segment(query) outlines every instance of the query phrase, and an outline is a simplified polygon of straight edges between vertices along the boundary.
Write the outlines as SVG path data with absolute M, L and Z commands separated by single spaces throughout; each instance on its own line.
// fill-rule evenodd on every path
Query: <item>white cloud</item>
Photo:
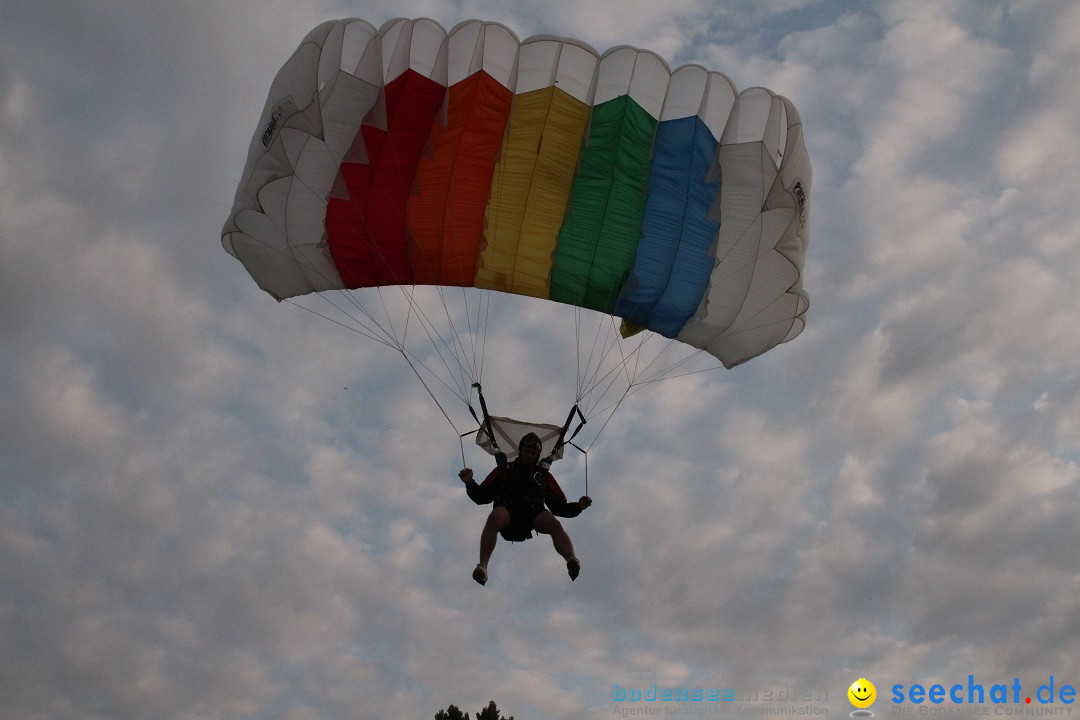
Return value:
M 1075 159 L 1077 11 L 1072 3 L 1007 3 L 984 15 L 976 3 L 889 2 L 873 8 L 783 2 L 724 6 L 590 3 L 537 7 L 478 2 L 375 4 L 373 15 L 431 15 L 448 25 L 465 16 L 496 15 L 520 33 L 561 32 L 605 48 L 623 41 L 681 59 L 706 57 L 744 84 L 766 84 L 793 98 L 802 113 L 815 166 L 810 325 L 802 337 L 745 367 L 658 384 L 630 397 L 588 452 L 589 491 L 597 504 L 566 524 L 584 567 L 573 584 L 547 538 L 497 548 L 485 589 L 470 580 L 486 508 L 470 503 L 455 475 L 462 453 L 452 431 L 397 355 L 257 292 L 217 240 L 266 83 L 309 26 L 357 9 L 296 3 L 205 8 L 155 2 L 117 14 L 91 5 L 61 15 L 25 6 L 4 26 L 0 102 L 0 297 L 4 343 L 0 344 L 0 686 L 0 714 L 54 716 L 426 717 L 451 703 L 474 712 L 494 697 L 506 715 L 571 718 L 610 715 L 611 672 L 648 671 L 661 683 L 819 684 L 838 697 L 853 678 L 1076 676 L 1075 557 L 1080 415 L 1077 362 Z M 557 379 L 569 332 L 531 302 L 498 317 L 499 346 L 489 349 L 484 388 L 495 413 L 562 421 L 574 380 Z M 573 450 L 554 470 L 570 497 L 584 491 L 585 458 Z M 464 439 L 465 461 L 484 473 L 490 461 Z

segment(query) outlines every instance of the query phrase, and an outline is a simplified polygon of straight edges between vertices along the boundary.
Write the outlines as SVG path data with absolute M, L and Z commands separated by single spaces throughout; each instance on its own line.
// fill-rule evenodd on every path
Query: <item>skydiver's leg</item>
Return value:
M 542 510 L 533 521 L 533 526 L 536 531 L 551 536 L 556 551 L 566 560 L 574 559 L 574 552 L 571 540 L 559 521 L 549 510 Z
M 481 534 L 480 551 L 480 561 L 473 572 L 472 578 L 481 585 L 485 585 L 487 580 L 487 563 L 495 547 L 499 531 L 508 526 L 511 519 L 508 509 L 502 506 L 496 506 L 489 515 Z
M 496 505 L 489 515 L 481 534 L 479 563 L 485 567 L 496 545 L 499 531 L 507 527 L 510 523 L 511 517 L 506 507 Z
M 567 569 L 571 580 L 576 580 L 580 570 L 580 563 L 575 556 L 571 540 L 561 524 L 549 510 L 542 510 L 533 521 L 533 528 L 540 533 L 551 535 L 555 550 L 567 561 Z

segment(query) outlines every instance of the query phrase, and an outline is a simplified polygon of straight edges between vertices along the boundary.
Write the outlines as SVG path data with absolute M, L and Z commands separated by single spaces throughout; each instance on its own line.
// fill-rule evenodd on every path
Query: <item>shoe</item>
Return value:
M 472 574 L 473 579 L 482 586 L 486 584 L 487 578 L 487 569 L 485 564 L 477 564 Z
M 572 557 L 567 562 L 567 566 L 569 577 L 573 582 L 578 577 L 580 570 L 580 562 L 576 557 Z

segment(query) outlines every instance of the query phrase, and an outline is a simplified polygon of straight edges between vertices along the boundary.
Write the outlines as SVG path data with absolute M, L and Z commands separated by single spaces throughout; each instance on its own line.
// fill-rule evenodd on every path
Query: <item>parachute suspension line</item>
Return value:
M 698 351 L 687 355 L 681 359 L 663 367 L 660 370 L 654 371 L 651 375 L 640 378 L 635 384 L 638 388 L 665 380 L 718 370 L 722 366 L 717 366 L 696 370 L 690 370 L 686 372 L 676 373 L 674 371 L 698 357 L 704 352 L 698 349 Z
M 479 360 L 477 374 L 477 381 L 482 380 L 484 360 L 486 356 L 487 330 L 490 317 L 490 312 L 492 292 L 485 290 L 480 290 L 480 301 L 477 319 L 478 325 L 481 329 L 479 340 Z
M 406 353 L 402 351 L 402 355 L 424 387 L 435 404 L 439 408 L 440 412 L 454 430 L 454 432 L 460 434 L 458 429 L 449 416 L 436 396 L 431 390 Z
M 350 318 L 358 325 L 351 325 L 334 318 L 286 298 L 282 301 L 288 304 L 338 325 L 352 332 L 356 333 L 393 349 L 398 349 L 393 343 L 389 342 L 383 337 L 369 331 L 358 321 L 354 318 Z M 335 305 L 339 311 L 344 312 Z M 333 303 L 327 300 L 332 306 Z
M 669 348 L 684 347 L 673 339 L 664 339 L 664 346 L 646 359 L 646 347 L 655 348 L 659 336 L 654 333 L 641 334 L 630 352 L 624 352 L 615 320 L 611 319 L 609 343 L 605 345 L 601 353 L 601 363 L 613 366 L 601 374 L 603 368 L 598 366 L 582 393 L 582 400 L 590 399 L 586 415 L 591 417 L 617 406 L 625 396 L 633 393 L 645 386 L 661 380 L 714 370 L 716 367 L 675 374 L 676 370 L 700 356 L 702 351 L 698 350 L 671 362 L 666 362 L 665 358 L 670 359 Z M 601 409 L 600 404 L 609 395 L 618 376 L 623 377 L 627 387 L 622 397 Z M 617 352 L 620 359 L 609 362 L 607 357 L 612 356 Z
M 406 346 L 408 319 L 415 311 L 419 319 L 423 316 L 423 312 L 407 289 L 402 286 L 402 291 L 409 303 L 410 310 L 405 321 L 405 326 L 399 335 L 394 326 L 394 322 L 381 287 L 372 288 L 376 293 L 386 319 L 386 327 L 358 300 L 354 294 L 346 290 L 338 290 L 339 295 L 366 317 L 371 324 L 378 328 L 378 332 L 372 330 L 357 317 L 332 301 L 323 292 L 317 293 L 320 297 L 366 330 L 366 332 L 351 328 L 355 332 L 378 341 L 396 350 L 400 353 L 449 424 L 457 433 L 457 428 L 417 367 L 418 365 L 450 392 L 467 403 L 466 393 L 459 388 L 453 388 L 426 365 Z M 294 305 L 348 328 L 346 324 L 290 301 Z M 454 374 L 447 365 L 444 354 L 440 351 L 437 343 L 432 339 L 432 343 L 451 376 Z M 380 253 L 376 252 L 378 256 L 385 258 Z
M 449 308 L 449 303 L 443 287 L 437 285 L 436 290 L 442 303 L 447 325 L 453 338 L 455 350 L 450 350 L 465 377 L 460 380 L 464 395 L 470 394 L 468 389 L 474 383 L 480 381 L 480 367 L 482 360 L 482 351 L 478 358 L 478 337 L 483 338 L 487 327 L 481 327 L 478 320 L 474 323 L 472 313 L 469 309 L 468 293 L 464 287 L 460 289 L 462 297 L 461 299 L 466 323 L 466 337 L 468 341 L 467 348 Z
M 413 295 L 415 285 L 411 291 L 408 286 L 401 286 L 401 291 L 409 303 L 410 309 L 410 317 L 415 314 L 418 321 L 446 371 L 448 377 L 457 384 L 457 391 L 453 393 L 464 402 L 467 402 L 469 369 L 464 366 L 462 356 L 455 350 L 451 341 L 445 338 L 428 316 L 420 304 Z M 456 341 L 458 336 L 451 326 L 452 338 Z M 404 348 L 407 338 L 404 334 L 400 340 Z M 449 315 L 444 303 L 444 310 Z M 456 370 L 451 365 L 456 365 Z
M 665 339 L 664 346 L 642 365 L 646 345 L 654 347 L 659 336 L 653 333 L 643 334 L 633 350 L 623 356 L 623 361 L 620 367 L 626 368 L 626 380 L 628 384 L 626 395 L 632 394 L 643 387 L 663 380 L 716 370 L 719 366 L 680 373 L 674 372 L 701 355 L 703 351 L 697 350 L 669 363 L 661 362 L 670 348 L 682 346 L 673 339 Z M 619 352 L 623 353 L 620 345 Z
M 400 337 L 387 332 L 387 337 L 383 342 L 399 352 L 406 360 L 416 375 L 420 376 L 417 366 L 424 369 L 431 377 L 458 398 L 467 403 L 467 399 L 460 389 L 452 386 L 429 367 L 406 346 L 404 337 Z M 421 376 L 421 381 L 428 393 L 435 396 Z M 443 409 L 436 399 L 436 403 L 442 411 Z
M 622 370 L 626 384 L 625 390 L 614 402 L 598 410 L 593 410 L 597 414 L 609 412 L 608 418 L 601 429 L 605 427 L 611 416 L 626 398 L 641 387 L 642 383 L 640 379 L 640 358 L 643 353 L 643 348 L 652 338 L 652 333 L 646 336 L 642 336 L 637 342 L 635 347 L 628 353 L 623 353 L 620 345 L 619 350 L 622 361 L 609 373 L 608 385 L 598 397 L 596 402 L 598 406 L 616 379 L 615 371 Z M 631 361 L 633 361 L 633 370 L 630 370 Z
M 619 366 L 609 370 L 603 378 L 598 378 L 597 383 L 590 392 L 592 396 L 590 400 L 588 415 L 591 417 L 607 409 L 605 408 L 597 409 L 611 391 L 616 382 L 621 376 L 618 370 L 624 366 Z M 619 400 L 616 400 L 614 404 L 621 402 L 621 397 L 627 394 L 631 386 L 628 384 L 621 394 Z
M 459 392 L 455 393 L 463 403 L 468 406 L 471 393 L 471 388 L 475 387 L 479 378 L 479 372 L 476 368 L 475 357 L 471 363 L 465 356 L 466 350 L 458 332 L 454 331 L 456 350 L 439 334 L 437 329 L 427 320 L 428 328 L 439 337 L 449 355 L 456 362 L 460 372 L 455 374 L 452 368 L 447 367 L 447 372 L 456 377 L 459 384 Z M 444 357 L 444 367 L 448 364 Z
M 611 349 L 618 342 L 617 337 L 609 330 L 606 338 L 601 338 L 606 319 L 599 319 L 586 362 L 584 371 L 580 369 L 582 352 L 581 341 L 582 336 L 581 321 L 582 316 L 580 308 L 575 308 L 575 321 L 578 343 L 578 383 L 576 401 L 581 404 L 588 400 L 589 396 L 593 395 L 610 371 L 603 376 L 600 375 L 611 354 Z M 610 382 L 598 396 L 603 397 L 610 388 Z M 586 409 L 585 416 L 592 416 L 590 406 L 585 404 Z M 592 402 L 593 406 L 597 401 L 593 398 Z
M 463 314 L 466 322 L 465 332 L 467 343 L 462 338 L 462 334 L 458 329 L 449 309 L 449 305 L 444 294 L 444 287 L 436 288 L 443 302 L 447 323 L 453 334 L 457 351 L 456 355 L 468 377 L 463 379 L 462 386 L 466 394 L 470 394 L 467 387 L 474 387 L 481 382 L 486 339 L 488 314 L 487 310 L 490 306 L 489 293 L 478 289 L 479 298 L 474 308 L 470 308 L 470 304 L 468 288 L 460 287 Z
M 590 441 L 588 448 L 591 449 L 605 429 L 622 403 L 629 395 L 634 385 L 628 384 L 626 388 L 614 402 L 598 410 L 594 406 L 590 413 L 590 417 L 606 412 L 606 416 L 600 427 Z M 596 404 L 598 405 L 600 400 L 606 396 L 607 390 L 600 394 Z M 608 374 L 613 375 L 612 382 L 616 376 L 613 371 Z M 625 360 L 624 363 L 621 367 L 625 367 Z M 610 389 L 610 382 L 607 388 Z
M 379 287 L 372 288 L 379 300 L 385 320 L 385 325 L 374 317 L 373 313 L 364 308 L 354 293 L 341 291 L 344 296 L 368 318 L 370 322 L 378 328 L 385 338 L 386 342 L 403 354 L 409 355 L 445 387 L 461 399 L 465 393 L 462 389 L 460 377 L 457 382 L 458 390 L 456 391 L 425 364 L 408 347 L 408 336 L 410 320 L 414 313 L 423 327 L 426 319 L 421 308 L 414 300 L 406 287 L 402 286 L 401 290 L 409 305 L 409 310 L 400 329 L 396 327 L 383 288 Z M 452 381 L 455 375 L 437 341 L 431 336 L 430 324 L 425 329 L 432 345 L 447 371 L 447 375 Z
M 600 384 L 605 383 L 604 390 L 597 394 L 587 416 L 592 417 L 603 412 L 608 413 L 603 423 L 590 442 L 589 448 L 592 448 L 603 433 L 626 397 L 634 387 L 634 380 L 637 370 L 632 373 L 627 370 L 627 365 L 639 352 L 647 338 L 643 338 L 638 341 L 635 349 L 628 354 L 622 352 L 622 346 L 618 340 L 618 328 L 613 343 L 618 351 L 622 361 L 616 366 L 607 371 L 603 377 L 597 377 L 590 392 L 596 390 Z M 611 385 L 620 377 L 619 369 L 626 382 L 626 387 L 615 401 L 604 408 L 596 409 L 599 404 L 611 389 Z M 587 450 L 582 450 L 585 454 L 585 494 L 589 494 L 589 454 Z M 616 324 L 612 319 L 612 329 Z
M 674 371 L 701 356 L 704 351 L 699 349 L 690 352 L 683 357 L 667 364 L 662 364 L 660 360 L 670 348 L 676 346 L 683 347 L 674 339 L 668 338 L 665 343 L 664 348 L 655 354 L 653 358 L 635 376 L 634 385 L 639 387 L 663 380 L 718 369 L 715 367 L 673 375 Z M 656 334 L 652 334 L 644 341 L 651 341 L 656 339 Z M 660 369 L 653 369 L 657 365 Z
M 612 356 L 613 349 L 618 348 L 619 344 L 617 331 L 612 320 L 606 337 L 601 337 L 603 329 L 609 320 L 605 318 L 597 322 L 597 328 L 588 357 L 585 372 L 579 371 L 577 400 L 579 404 L 584 404 L 586 417 L 593 417 L 595 408 L 609 392 L 619 375 L 618 370 L 625 365 L 626 359 L 604 371 L 604 366 L 610 364 L 608 358 Z M 578 337 L 579 368 L 580 367 L 581 339 L 580 310 L 575 314 Z
M 673 371 L 700 356 L 705 351 L 697 350 L 680 359 L 651 372 L 648 376 L 642 377 L 657 361 L 663 350 L 650 361 L 643 370 L 635 370 L 636 376 L 632 378 L 631 382 L 624 393 L 617 401 L 602 408 L 592 410 L 590 417 L 594 414 L 608 413 L 608 417 L 601 429 L 601 433 L 608 421 L 625 398 L 650 385 L 667 380 L 720 370 L 723 365 L 715 365 L 710 367 L 678 373 Z M 644 339 L 630 354 L 639 353 L 643 345 L 656 339 L 651 336 Z M 667 339 L 665 349 L 678 345 L 675 340 Z M 593 444 L 599 436 L 599 431 L 593 441 Z
M 475 374 L 471 356 L 465 350 L 461 337 L 450 311 L 446 296 L 442 287 L 435 286 L 435 290 L 440 299 L 449 332 L 455 349 L 451 349 L 448 342 L 447 347 L 457 360 L 459 369 L 471 379 Z M 463 390 L 467 387 L 467 382 L 461 381 Z M 432 326 L 433 330 L 437 333 L 436 329 Z
M 582 449 L 576 445 L 573 446 L 576 447 L 583 453 L 584 457 L 584 495 L 588 497 L 588 452 Z
M 376 286 L 373 289 L 379 301 L 386 325 L 390 330 L 390 335 L 401 344 L 404 345 L 409 319 L 411 313 L 406 314 L 405 322 L 405 326 L 400 333 L 395 329 L 394 320 L 391 315 L 383 290 L 382 286 Z
M 579 308 L 575 307 L 574 311 L 575 327 L 576 366 L 577 382 L 575 397 L 575 402 L 580 404 L 583 394 L 584 374 L 582 368 L 581 327 L 581 317 Z
M 567 441 L 565 444 L 572 446 L 580 452 L 581 452 L 584 457 L 584 495 L 588 496 L 589 493 L 588 488 L 588 450 L 581 447 L 577 444 L 571 441 Z
M 629 392 L 624 392 L 617 402 L 610 406 L 610 412 L 605 408 L 607 415 L 599 429 L 593 437 L 588 447 L 590 450 L 595 443 L 606 428 L 608 424 L 623 401 L 627 396 Z
M 589 445 L 590 449 L 595 444 L 620 406 L 627 397 L 645 385 L 667 378 L 669 370 L 686 362 L 698 353 L 694 353 L 683 359 L 643 380 L 641 376 L 655 364 L 662 351 L 642 368 L 641 361 L 645 345 L 654 339 L 653 333 L 642 336 L 629 353 L 624 353 L 620 344 L 616 341 L 615 346 L 622 360 L 618 365 L 596 381 L 596 387 L 606 380 L 607 384 L 597 397 L 595 403 L 589 410 L 589 417 L 606 412 L 606 418 Z M 627 384 L 625 389 L 614 402 L 602 408 L 597 407 L 602 399 L 606 396 L 616 376 L 616 371 L 621 369 Z M 675 341 L 668 339 L 665 349 L 672 346 Z
M 585 389 L 590 383 L 589 379 L 599 368 L 602 362 L 603 352 L 597 360 L 597 370 L 593 371 L 593 361 L 600 336 L 600 327 L 599 323 L 586 359 L 584 370 L 581 366 L 582 352 L 582 313 L 580 308 L 574 307 L 578 375 L 577 379 L 576 402 L 580 403 L 586 393 Z
M 594 409 L 599 405 L 612 389 L 619 377 L 623 376 L 628 387 L 632 382 L 633 374 L 629 372 L 628 363 L 630 358 L 623 354 L 618 332 L 613 321 L 609 334 L 610 342 L 604 349 L 604 363 L 608 362 L 607 358 L 613 356 L 613 351 L 617 350 L 620 358 L 611 368 L 601 376 L 600 372 L 603 368 L 598 366 L 590 391 L 592 395 L 591 406 Z

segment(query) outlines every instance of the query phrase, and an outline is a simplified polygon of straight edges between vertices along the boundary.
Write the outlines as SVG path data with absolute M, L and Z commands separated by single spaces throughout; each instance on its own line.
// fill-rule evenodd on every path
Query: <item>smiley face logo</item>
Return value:
M 870 681 L 864 678 L 860 678 L 849 687 L 848 692 L 848 697 L 853 706 L 857 708 L 867 708 L 872 705 L 876 698 L 876 688 Z

